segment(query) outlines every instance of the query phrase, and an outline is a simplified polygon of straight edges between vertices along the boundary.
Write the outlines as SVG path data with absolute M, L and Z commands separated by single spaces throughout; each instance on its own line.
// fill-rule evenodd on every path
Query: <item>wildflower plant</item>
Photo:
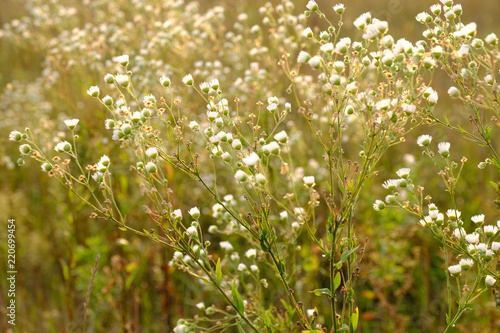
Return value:
M 170 17 L 160 25 L 170 29 L 167 35 L 155 30 L 147 47 L 129 55 L 103 48 L 104 54 L 96 54 L 95 70 L 101 73 L 103 84 L 88 86 L 87 95 L 107 113 L 103 122 L 112 148 L 121 148 L 120 158 L 93 156 L 91 164 L 82 163 L 80 131 L 84 119 L 63 119 L 70 136 L 62 136 L 50 151 L 29 128 L 11 132 L 8 139 L 19 143 L 20 166 L 29 156 L 39 162 L 43 172 L 56 180 L 92 209 L 90 219 L 115 222 L 120 230 L 132 232 L 170 249 L 170 266 L 191 275 L 201 291 L 219 295 L 217 299 L 196 299 L 197 316 L 180 319 L 173 332 L 237 330 L 241 332 L 356 332 L 360 316 L 355 288 L 367 242 L 357 224 L 356 211 L 365 204 L 360 199 L 371 176 L 377 175 L 377 166 L 391 147 L 404 141 L 412 130 L 428 121 L 444 123 L 434 116 L 439 94 L 430 86 L 439 64 L 447 68 L 465 68 L 467 60 L 455 56 L 454 49 L 471 41 L 471 28 L 457 23 L 462 11 L 446 2 L 444 14 L 435 5 L 432 14 L 419 14 L 417 20 L 429 26 L 425 41 L 393 40 L 387 23 L 366 12 L 353 21 L 358 38 L 343 37 L 344 4 L 336 4 L 326 14 L 314 0 L 310 0 L 303 14 L 293 15 L 294 3 L 285 1 L 275 7 L 267 4 L 260 9 L 263 24 L 247 27 L 247 14 L 241 14 L 231 30 L 221 39 L 216 28 L 225 15 L 221 6 L 200 15 L 196 4 L 188 4 L 182 16 L 193 30 L 183 31 L 178 17 Z M 442 245 L 446 256 L 449 307 L 447 331 L 455 324 L 476 297 L 484 291 L 482 279 L 496 291 L 498 277 L 491 265 L 500 250 L 497 240 L 499 224 L 479 227 L 485 219 L 480 215 L 470 218 L 478 228 L 467 234 L 455 201 L 455 186 L 465 164 L 452 162 L 449 142 L 439 143 L 438 152 L 445 164 L 441 175 L 453 202 L 445 217 L 412 181 L 412 170 L 404 167 L 382 185 L 391 193 L 372 205 L 376 211 L 395 205 L 415 215 Z M 223 63 L 209 58 L 219 56 L 208 51 L 181 70 L 162 62 L 162 54 L 153 50 L 168 45 L 173 55 L 190 48 L 203 49 L 206 40 L 213 41 L 213 49 L 246 49 L 252 58 L 222 51 Z M 120 197 L 123 164 L 127 166 L 143 197 L 143 220 L 133 222 Z M 493 111 L 494 79 L 490 74 L 480 91 L 491 100 L 462 98 L 479 119 L 479 106 Z M 479 81 L 458 80 L 451 70 L 449 75 L 460 83 L 449 95 L 459 98 L 471 93 Z M 484 54 L 474 59 L 490 73 L 495 43 L 480 48 Z M 487 127 L 475 122 L 480 137 L 467 133 L 494 151 Z M 424 135 L 416 140 L 437 166 L 431 136 Z M 201 191 L 190 202 L 178 202 L 185 188 Z M 458 286 L 458 306 L 453 316 L 451 280 L 455 279 Z M 325 269 L 305 270 L 304 257 L 313 257 Z M 311 14 L 319 17 L 326 30 L 307 26 Z M 135 21 L 143 22 L 150 9 L 140 7 Z M 264 30 L 269 30 L 270 48 L 262 45 Z M 128 36 L 117 33 L 113 38 L 126 44 Z M 175 11 L 181 6 L 167 1 L 163 6 Z M 414 203 L 403 200 L 402 188 Z M 88 38 L 82 31 L 73 38 Z M 443 38 L 455 37 L 453 43 L 444 42 Z M 53 57 L 69 57 L 62 51 Z

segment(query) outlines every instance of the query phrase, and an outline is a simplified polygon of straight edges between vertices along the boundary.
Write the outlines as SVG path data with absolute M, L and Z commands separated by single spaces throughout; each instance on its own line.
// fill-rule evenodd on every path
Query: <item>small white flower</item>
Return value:
M 460 95 L 460 91 L 455 87 L 453 86 L 448 89 L 448 93 L 451 97 L 456 98 L 458 98 Z
M 306 6 L 310 11 L 314 11 L 318 10 L 318 6 L 316 2 L 314 0 L 310 0 Z
M 100 158 L 99 163 L 101 163 L 103 166 L 108 167 L 110 164 L 110 158 L 106 155 L 104 155 Z
M 217 91 L 219 87 L 219 83 L 218 79 L 214 79 L 209 82 L 210 87 L 214 90 Z
M 467 234 L 464 228 L 462 227 L 454 229 L 453 233 L 455 237 L 459 239 L 463 239 Z
M 184 84 L 189 85 L 193 85 L 194 81 L 192 76 L 193 75 L 189 74 L 185 76 L 184 76 L 182 80 Z
M 111 74 L 109 73 L 105 75 L 104 80 L 105 82 L 109 84 L 113 84 L 115 80 L 114 76 Z
M 466 241 L 470 244 L 475 244 L 479 243 L 479 237 L 480 235 L 476 233 L 472 233 L 465 236 Z
M 448 267 L 449 272 L 451 275 L 456 277 L 459 276 L 462 270 L 462 269 L 461 265 L 453 265 Z
M 366 24 L 371 22 L 371 13 L 367 12 L 366 12 L 354 20 L 354 26 L 359 29 L 364 29 L 366 26 Z
M 449 219 L 453 221 L 461 217 L 461 212 L 457 210 L 452 209 L 448 209 L 446 213 Z
M 278 143 L 274 141 L 273 141 L 268 144 L 263 146 L 262 149 L 262 150 L 265 154 L 269 156 L 270 154 L 279 155 L 280 153 L 280 148 Z
M 448 142 L 442 142 L 438 144 L 438 152 L 441 156 L 445 158 L 449 156 L 449 151 L 451 144 Z
M 121 74 L 117 74 L 116 76 L 115 74 L 115 79 L 118 85 L 122 86 L 123 87 L 128 87 L 129 83 L 129 76 L 127 75 Z
M 282 211 L 281 213 L 280 211 L 280 219 L 282 220 L 286 220 L 288 217 L 288 213 L 286 211 Z
M 189 238 L 193 238 L 197 236 L 197 230 L 196 226 L 190 226 L 186 231 L 186 236 L 187 234 Z
M 102 102 L 107 106 L 111 106 L 113 103 L 113 98 L 108 95 L 106 95 L 106 96 L 102 98 Z
M 171 83 L 171 81 L 169 77 L 164 75 L 160 77 L 159 81 L 161 85 L 165 87 L 169 87 Z
M 311 28 L 309 27 L 308 27 L 303 30 L 302 34 L 304 37 L 311 38 L 313 36 L 313 32 Z
M 267 181 L 266 177 L 263 174 L 259 173 L 255 175 L 255 181 L 259 184 L 264 185 Z
M 200 210 L 196 207 L 194 207 L 192 208 L 187 212 L 195 219 L 198 219 L 200 216 Z
M 406 179 L 408 177 L 411 170 L 408 168 L 403 168 L 399 169 L 396 173 L 400 178 Z
M 158 150 L 154 147 L 150 147 L 152 148 L 148 148 L 145 152 L 146 155 L 152 159 L 156 159 L 158 156 Z
M 476 215 L 471 217 L 471 220 L 476 224 L 482 224 L 484 222 L 485 216 L 484 214 L 479 214 L 481 215 Z
M 485 283 L 490 286 L 496 285 L 495 284 L 497 280 L 492 276 L 490 275 L 487 275 L 485 279 Z
M 246 180 L 247 179 L 247 175 L 244 171 L 240 170 L 237 170 L 235 174 L 235 178 L 236 180 L 241 182 Z
M 250 268 L 252 272 L 258 272 L 259 270 L 258 266 L 256 265 L 251 265 Z
M 300 51 L 299 56 L 298 54 L 297 61 L 300 63 L 306 63 L 311 58 L 310 54 L 304 51 Z
M 373 203 L 373 207 L 375 211 L 379 211 L 385 208 L 385 204 L 384 202 L 380 200 L 376 200 L 374 204 Z
M 330 42 L 325 44 L 320 47 L 320 50 L 325 53 L 332 53 L 334 49 L 334 47 L 333 43 Z
M 51 164 L 47 163 L 43 163 L 41 166 L 42 171 L 44 172 L 48 172 L 52 170 L 53 168 Z
M 171 214 L 171 216 L 174 220 L 178 220 L 182 219 L 182 211 L 179 209 L 174 210 Z
M 389 179 L 384 182 L 382 186 L 387 189 L 392 190 L 397 189 L 395 188 L 399 186 L 399 180 L 395 179 Z
M 254 152 L 253 151 L 250 155 L 244 158 L 243 159 L 243 163 L 248 166 L 252 166 L 256 165 L 259 161 L 259 156 Z
M 231 145 L 234 149 L 239 150 L 242 148 L 242 144 L 240 140 L 238 139 L 234 139 Z
M 492 33 L 488 35 L 484 38 L 485 42 L 493 46 L 496 46 L 494 45 L 498 44 L 498 38 L 495 33 Z
M 12 141 L 21 141 L 22 137 L 22 133 L 21 133 L 18 131 L 14 131 L 10 132 L 9 136 L 9 140 Z
M 56 152 L 67 152 L 71 151 L 71 144 L 69 142 L 65 141 L 61 141 L 54 148 Z
M 282 131 L 274 135 L 274 139 L 280 143 L 284 143 L 283 144 L 287 143 L 288 139 L 288 136 L 286 132 L 284 131 Z
M 122 56 L 118 56 L 113 59 L 116 62 L 125 67 L 126 66 L 128 65 L 129 61 L 129 56 L 127 55 L 120 55 Z
M 246 257 L 252 260 L 255 259 L 256 255 L 257 255 L 257 251 L 254 249 L 250 249 L 246 251 L 245 254 Z
M 464 258 L 459 261 L 459 264 L 463 270 L 467 271 L 468 270 L 473 266 L 473 260 L 469 258 Z
M 345 9 L 345 8 L 344 4 L 340 3 L 340 4 L 335 5 L 334 4 L 333 9 L 337 14 L 342 15 L 344 13 Z
M 314 56 L 309 59 L 308 64 L 313 68 L 318 68 L 320 66 L 321 62 L 321 58 L 318 56 Z
M 100 92 L 100 91 L 98 86 L 92 86 L 87 90 L 87 94 L 91 96 L 92 97 L 98 97 Z
M 149 173 L 155 173 L 157 171 L 157 167 L 156 167 L 155 163 L 151 162 L 148 162 L 145 167 L 146 171 Z
M 483 227 L 484 233 L 487 237 L 490 237 L 496 234 L 498 231 L 499 230 L 498 227 L 492 225 L 488 225 Z
M 233 248 L 232 244 L 228 241 L 223 241 L 219 243 L 220 248 L 227 252 L 233 251 L 234 248 Z
M 303 177 L 303 179 L 305 186 L 309 187 L 313 187 L 315 184 L 315 177 L 313 176 L 305 176 L 307 177 Z
M 422 135 L 417 138 L 417 143 L 418 145 L 423 147 L 425 146 L 429 146 L 429 145 L 432 140 L 432 136 L 428 135 Z
M 247 266 L 245 264 L 241 263 L 240 263 L 237 268 L 237 270 L 242 272 L 247 270 Z

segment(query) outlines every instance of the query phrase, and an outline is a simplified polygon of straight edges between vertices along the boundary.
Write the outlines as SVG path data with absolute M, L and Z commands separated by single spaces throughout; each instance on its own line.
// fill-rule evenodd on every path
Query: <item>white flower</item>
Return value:
M 273 141 L 266 145 L 265 145 L 262 147 L 262 151 L 267 155 L 273 154 L 275 155 L 279 155 L 280 151 L 280 148 L 278 143 L 274 141 Z
M 427 98 L 428 101 L 431 106 L 436 104 L 438 100 L 438 93 L 436 91 L 432 91 L 428 97 Z
M 194 81 L 192 76 L 193 75 L 189 74 L 185 76 L 184 76 L 182 80 L 184 84 L 189 85 L 193 85 Z
M 428 23 L 432 22 L 432 18 L 429 14 L 425 12 L 421 12 L 416 16 L 416 20 L 420 23 Z
M 341 15 L 345 11 L 345 7 L 344 4 L 341 3 L 333 6 L 333 10 L 338 14 Z
M 303 30 L 302 34 L 304 37 L 311 38 L 313 36 L 313 32 L 311 28 L 309 27 L 308 27 Z
M 449 273 L 453 276 L 457 277 L 461 273 L 462 269 L 461 265 L 453 265 L 448 267 Z
M 485 216 L 484 214 L 479 214 L 481 215 L 476 215 L 471 217 L 471 220 L 476 224 L 480 224 L 484 222 Z
M 498 227 L 492 225 L 488 225 L 483 227 L 484 233 L 487 237 L 490 237 L 497 233 L 499 229 L 498 228 Z
M 300 63 L 306 63 L 311 58 L 310 54 L 304 51 L 300 51 L 299 56 L 298 54 L 297 61 Z
M 286 132 L 284 131 L 282 131 L 274 135 L 274 139 L 279 142 L 285 144 L 283 143 L 287 143 L 288 139 L 288 136 Z
M 258 252 L 254 249 L 250 249 L 245 252 L 245 256 L 252 260 L 256 257 L 257 253 Z
M 169 77 L 164 75 L 162 75 L 159 80 L 160 84 L 165 87 L 169 87 L 171 83 L 171 81 Z
M 459 228 L 454 229 L 453 233 L 456 238 L 460 239 L 464 238 L 464 237 L 466 234 L 465 228 L 461 227 Z
M 318 9 L 318 5 L 317 4 L 314 0 L 310 0 L 306 6 L 310 11 L 316 11 Z
M 65 141 L 61 141 L 54 148 L 56 152 L 67 152 L 71 151 L 71 144 L 69 142 Z
M 281 213 L 280 211 L 280 219 L 282 220 L 286 220 L 288 217 L 288 213 L 286 211 L 282 211 Z
M 231 145 L 234 149 L 239 150 L 242 148 L 242 144 L 240 140 L 238 139 L 234 139 Z
M 156 148 L 154 147 L 150 147 L 152 148 L 148 148 L 145 152 L 146 155 L 152 159 L 156 159 L 158 156 L 158 152 Z
M 497 254 L 500 250 L 500 242 L 493 242 L 492 241 L 491 246 L 492 251 L 496 252 Z
M 374 24 L 370 24 L 366 26 L 364 34 L 362 36 L 363 39 L 370 40 L 377 36 L 379 32 L 376 25 Z
M 9 140 L 12 141 L 20 141 L 22 138 L 22 133 L 21 133 L 17 131 L 14 131 L 10 132 L 9 136 Z
M 469 258 L 464 258 L 459 261 L 459 264 L 463 270 L 467 271 L 468 270 L 473 266 L 473 260 Z
M 489 285 L 490 286 L 496 285 L 495 284 L 497 280 L 493 277 L 494 276 L 489 275 L 487 275 L 485 279 L 485 283 Z
M 113 60 L 123 66 L 127 66 L 129 62 L 129 56 L 127 55 L 122 55 L 114 58 Z
M 395 179 L 389 179 L 384 182 L 382 186 L 387 189 L 392 190 L 399 186 L 399 180 Z
M 256 265 L 251 265 L 250 268 L 252 272 L 258 272 L 259 270 L 258 266 Z
M 456 98 L 460 96 L 460 91 L 455 87 L 453 86 L 448 89 L 448 93 L 451 97 Z
M 195 219 L 198 219 L 200 216 L 200 210 L 196 207 L 194 207 L 192 208 L 187 212 Z
M 247 270 L 247 266 L 245 264 L 241 263 L 240 263 L 237 268 L 238 271 L 242 271 L 242 272 Z
M 232 245 L 229 241 L 223 241 L 219 243 L 220 248 L 227 252 L 229 252 L 233 250 L 234 249 Z
M 216 91 L 217 91 L 219 87 L 219 83 L 218 79 L 214 79 L 210 81 L 209 80 L 209 84 L 212 89 Z
M 374 204 L 373 205 L 374 210 L 379 211 L 385 208 L 385 204 L 384 202 L 380 200 L 376 200 Z
M 308 64 L 313 68 L 318 68 L 320 66 L 321 62 L 321 58 L 318 56 L 314 56 L 309 59 Z
M 429 145 L 432 140 L 432 136 L 428 135 L 422 135 L 417 138 L 417 143 L 418 145 L 423 147 L 424 146 L 429 146 Z
M 171 214 L 171 217 L 175 220 L 180 220 L 182 217 L 182 211 L 179 209 L 174 210 Z
M 313 176 L 305 176 L 307 177 L 303 177 L 303 179 L 305 186 L 309 187 L 313 187 L 315 184 L 315 177 Z
M 492 33 L 488 35 L 484 38 L 485 42 L 493 46 L 497 44 L 498 43 L 498 39 L 495 33 Z
M 438 145 L 438 152 L 441 156 L 445 158 L 449 156 L 449 151 L 451 144 L 448 142 L 440 142 Z
M 103 166 L 108 167 L 110 164 L 110 158 L 106 155 L 104 155 L 100 158 L 99 163 L 101 163 Z
M 455 220 L 461 217 L 461 212 L 457 210 L 452 209 L 448 209 L 446 213 L 449 219 L 451 220 Z
M 178 326 L 174 327 L 173 332 L 176 333 L 186 333 L 188 328 L 187 327 L 186 325 L 182 324 L 178 324 L 176 325 Z
M 265 176 L 263 174 L 259 173 L 255 175 L 255 181 L 260 184 L 263 185 L 267 182 L 267 180 Z
M 189 238 L 192 238 L 197 236 L 197 230 L 196 226 L 190 226 L 186 231 L 186 236 L 187 234 Z
M 98 97 L 100 92 L 100 91 L 98 86 L 92 86 L 87 90 L 87 94 L 91 96 L 92 97 Z
M 254 152 L 253 151 L 250 155 L 244 158 L 243 159 L 243 163 L 248 166 L 252 166 L 256 165 L 259 161 L 259 156 Z
M 367 12 L 363 14 L 356 19 L 355 20 L 353 24 L 356 27 L 359 29 L 364 29 L 366 26 L 366 24 L 371 22 L 371 13 Z
M 41 166 L 42 171 L 44 172 L 48 172 L 52 170 L 53 168 L 51 164 L 47 163 L 43 163 Z
M 104 80 L 105 82 L 109 84 L 113 84 L 115 79 L 113 75 L 109 73 L 105 75 Z
M 320 47 L 320 50 L 325 53 L 332 53 L 334 49 L 334 47 L 333 43 L 330 42 L 325 44 Z
M 470 244 L 475 244 L 479 243 L 479 237 L 480 235 L 476 233 L 472 233 L 465 236 L 466 241 Z
M 128 75 L 118 74 L 114 76 L 117 83 L 118 84 L 124 87 L 128 87 L 129 83 L 129 79 Z
M 236 180 L 242 182 L 240 181 L 245 181 L 247 179 L 247 175 L 244 171 L 240 170 L 237 170 L 235 174 L 235 178 Z
M 409 176 L 410 170 L 409 168 L 403 168 L 399 169 L 396 173 L 399 177 L 405 179 Z
M 436 15 L 439 15 L 441 12 L 441 6 L 439 4 L 435 4 L 430 7 L 431 12 Z
M 148 162 L 145 167 L 146 171 L 149 173 L 155 173 L 157 170 L 156 165 L 152 162 Z
M 113 104 L 113 98 L 108 95 L 106 95 L 106 96 L 102 98 L 102 101 L 105 105 L 110 106 Z

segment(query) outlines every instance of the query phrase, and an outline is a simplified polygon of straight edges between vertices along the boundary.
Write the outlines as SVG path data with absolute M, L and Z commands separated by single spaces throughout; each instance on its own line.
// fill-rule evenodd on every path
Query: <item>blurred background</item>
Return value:
M 237 13 L 248 14 L 246 26 L 250 27 L 263 21 L 258 9 L 268 1 L 199 1 L 197 6 L 191 2 L 132 0 L 2 0 L 0 12 L 0 153 L 0 221 L 3 229 L 0 233 L 0 253 L 6 254 L 6 226 L 8 218 L 15 218 L 17 227 L 17 326 L 7 326 L 5 313 L 0 313 L 0 331 L 27 332 L 80 332 L 83 319 L 83 305 L 96 255 L 100 253 L 99 267 L 91 297 L 87 331 L 92 332 L 170 332 L 180 317 L 192 317 L 198 313 L 195 305 L 200 298 L 210 298 L 185 280 L 186 276 L 168 265 L 173 252 L 137 236 L 120 231 L 112 224 L 89 219 L 91 211 L 42 172 L 38 164 L 28 159 L 23 167 L 17 165 L 18 145 L 8 140 L 9 131 L 30 127 L 47 151 L 67 135 L 62 119 L 80 118 L 79 135 L 88 138 L 80 147 L 83 165 L 96 162 L 95 150 L 126 161 L 115 173 L 120 174 L 118 198 L 128 210 L 128 220 L 139 225 L 145 221 L 138 182 L 128 174 L 127 155 L 106 145 L 108 134 L 102 125 L 106 115 L 100 106 L 85 93 L 90 85 L 102 84 L 102 76 L 116 70 L 111 58 L 128 53 L 134 61 L 132 71 L 142 74 L 136 89 L 155 92 L 158 77 L 163 73 L 172 73 L 177 79 L 190 72 L 199 76 L 218 75 L 234 83 L 255 60 L 270 64 L 265 68 L 271 73 L 283 50 L 262 32 L 264 45 L 270 50 L 265 56 L 236 63 L 216 51 L 238 19 Z M 428 161 L 419 158 L 420 151 L 414 143 L 419 133 L 431 134 L 437 141 L 452 141 L 452 154 L 465 155 L 469 159 L 459 186 L 458 202 L 463 215 L 468 216 L 484 213 L 490 222 L 498 218 L 493 202 L 495 194 L 488 181 L 500 178 L 491 167 L 478 175 L 476 165 L 488 156 L 488 151 L 441 127 L 424 127 L 404 144 L 394 147 L 380 164 L 379 175 L 371 180 L 360 204 L 356 221 L 359 239 L 369 238 L 369 244 L 361 268 L 358 303 L 361 314 L 359 332 L 439 332 L 445 320 L 445 281 L 443 257 L 436 242 L 406 213 L 388 209 L 374 215 L 371 204 L 386 194 L 380 184 L 405 163 L 402 155 L 411 153 L 416 156 L 415 169 L 422 185 L 438 194 L 434 200 L 439 207 L 450 205 L 434 168 Z M 393 0 L 381 1 L 345 0 L 344 36 L 359 37 L 352 25 L 353 20 L 368 10 L 375 17 L 387 21 L 394 39 L 405 38 L 413 43 L 420 39 L 423 27 L 413 18 L 437 1 L 415 1 Z M 492 297 L 486 293 L 471 312 L 467 313 L 456 328 L 456 332 L 494 332 L 500 327 L 500 318 Z M 463 22 L 477 22 L 479 38 L 493 32 L 500 34 L 498 16 L 500 1 L 463 0 Z M 468 127 L 468 111 L 447 98 L 446 91 L 451 84 L 446 76 L 438 75 L 433 85 L 440 95 L 438 110 L 453 123 Z M 175 172 L 170 174 L 177 202 L 184 210 L 206 200 L 197 187 L 188 185 Z M 4 277 L 6 259 L 2 258 L 0 266 L 1 311 L 5 311 L 7 283 Z M 322 262 L 312 258 L 305 270 L 322 273 Z M 327 15 L 334 15 L 331 1 L 316 1 Z M 257 100 L 266 94 L 253 87 L 245 93 Z M 306 1 L 295 1 L 294 15 L 304 12 Z M 226 8 L 224 17 L 215 19 L 214 5 Z M 315 16 L 307 19 L 307 25 L 325 27 Z M 286 83 L 276 78 L 276 89 L 286 89 Z M 188 109 L 204 108 L 186 102 Z M 242 93 L 236 90 L 229 93 L 239 97 Z M 305 259 L 310 255 L 305 249 L 301 254 Z M 167 27 L 157 23 L 170 20 Z

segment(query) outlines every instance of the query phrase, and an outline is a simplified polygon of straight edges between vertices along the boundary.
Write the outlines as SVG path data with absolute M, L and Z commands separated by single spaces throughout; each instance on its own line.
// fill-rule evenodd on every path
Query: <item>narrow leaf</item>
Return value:
M 359 311 L 358 307 L 356 307 L 353 314 L 352 313 L 351 320 L 351 325 L 354 332 L 357 329 L 359 317 Z
M 232 292 L 233 300 L 235 306 L 237 310 L 240 315 L 243 315 L 244 311 L 244 305 L 241 297 L 237 290 L 236 281 L 237 280 L 233 280 L 232 288 Z
M 321 289 L 317 289 L 313 291 L 310 292 L 313 293 L 317 296 L 326 295 L 328 295 L 330 297 L 332 296 L 331 291 L 327 288 L 323 288 Z
M 220 285 L 222 281 L 222 275 L 221 268 L 220 259 L 219 257 L 216 266 L 216 279 L 217 285 Z
M 334 288 L 333 293 L 335 293 L 338 288 L 339 287 L 341 283 L 341 279 L 340 272 L 337 272 L 334 278 Z
M 358 249 L 360 245 L 358 245 L 358 246 L 348 251 L 343 253 L 340 260 L 341 263 L 345 262 L 352 253 Z

